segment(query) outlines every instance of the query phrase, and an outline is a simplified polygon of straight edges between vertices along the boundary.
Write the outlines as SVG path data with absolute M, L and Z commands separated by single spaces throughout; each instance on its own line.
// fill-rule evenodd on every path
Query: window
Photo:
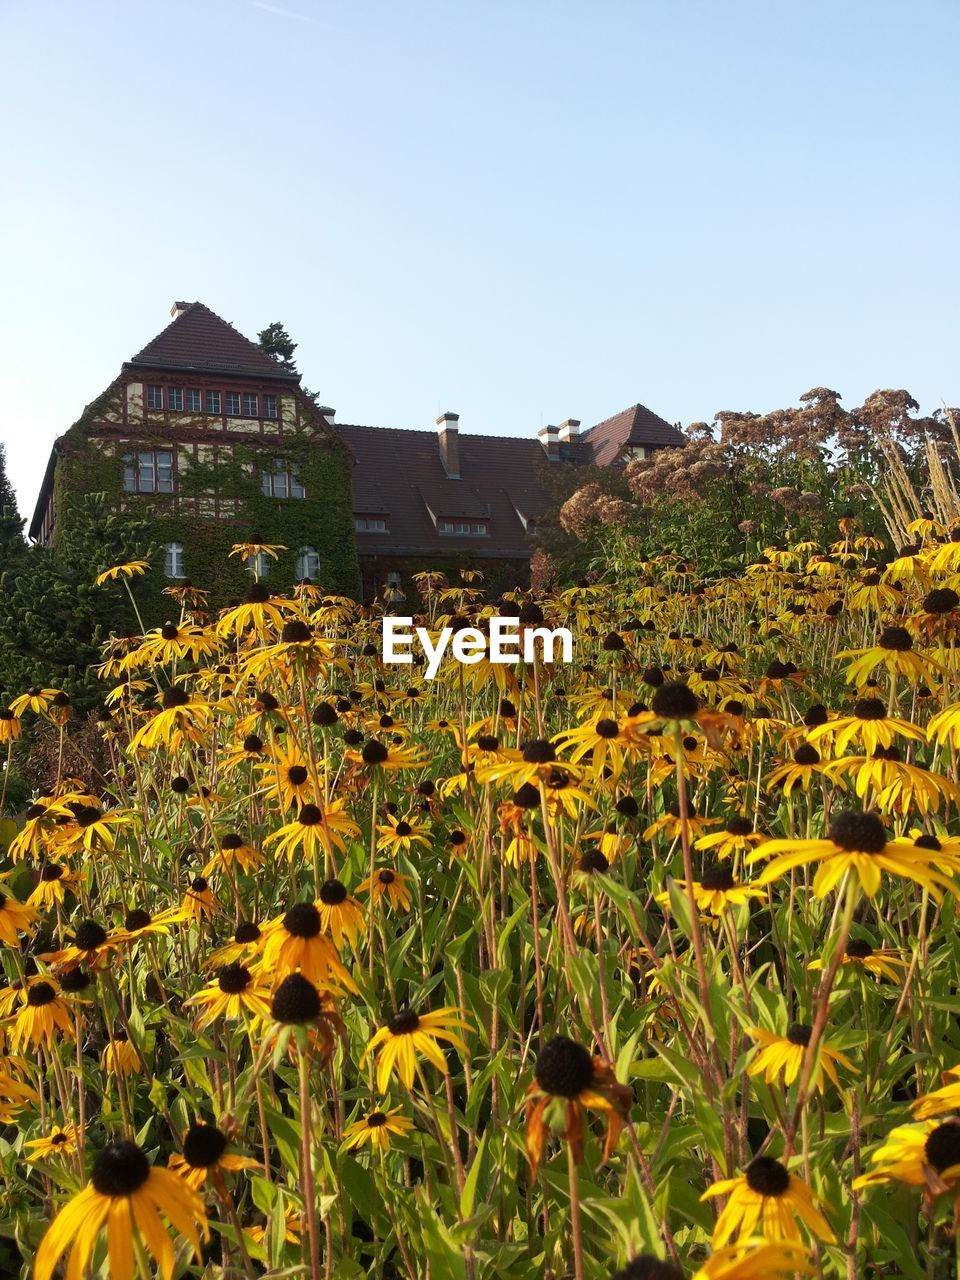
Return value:
M 247 417 L 258 417 L 258 396 L 254 393 L 244 393 L 243 398 L 243 415 Z
M 183 562 L 183 544 L 173 542 L 165 545 L 164 573 L 167 578 L 176 579 L 181 579 L 185 577 Z
M 319 554 L 313 547 L 304 546 L 299 549 L 296 565 L 296 575 L 298 579 L 308 578 L 314 580 L 319 576 Z
M 241 397 L 240 393 L 232 392 L 226 392 L 226 414 L 229 416 L 241 416 Z
M 182 411 L 183 407 L 183 389 L 170 387 L 167 390 L 167 407 L 169 410 Z
M 286 498 L 305 498 L 304 488 L 287 462 L 278 458 L 273 460 L 273 470 L 264 470 L 261 474 L 262 493 L 267 497 Z
M 201 394 L 198 389 L 188 389 L 186 392 L 186 407 L 189 412 L 194 412 L 199 413 L 202 407 Z
M 437 523 L 438 532 L 443 535 L 462 536 L 488 536 L 488 526 L 485 521 L 467 520 L 439 519 Z
M 213 414 L 221 414 L 221 393 L 218 391 L 208 391 L 206 393 L 206 412 Z
M 387 519 L 381 516 L 361 516 L 355 518 L 355 530 L 358 532 L 388 532 Z
M 386 586 L 391 589 L 400 589 L 402 585 L 402 577 L 399 571 L 389 571 L 386 575 Z
M 246 563 L 247 571 L 260 580 L 269 574 L 271 562 L 269 555 L 265 552 L 261 551 L 254 556 L 248 559 Z
M 275 419 L 278 417 L 277 396 L 269 394 L 263 394 L 262 401 L 263 417 L 269 419 Z
M 129 453 L 123 456 L 124 468 L 123 488 L 126 492 L 145 493 L 174 493 L 173 474 L 173 452 L 168 450 L 147 450 L 134 453 Z
M 156 385 L 149 385 L 147 388 L 147 407 L 150 409 L 163 409 L 163 390 L 162 386 Z

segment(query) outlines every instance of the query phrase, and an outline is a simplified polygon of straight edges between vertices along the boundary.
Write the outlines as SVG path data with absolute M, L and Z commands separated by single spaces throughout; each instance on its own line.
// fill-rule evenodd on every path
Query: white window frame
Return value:
M 123 455 L 124 470 L 123 485 L 124 492 L 143 494 L 172 494 L 174 490 L 174 456 L 172 450 L 159 449 L 157 450 L 138 450 Z
M 226 392 L 225 407 L 225 416 L 242 417 L 242 393 L 231 391 Z
M 184 569 L 183 544 L 176 542 L 165 544 L 164 573 L 168 579 L 182 579 L 186 577 Z
M 303 546 L 299 548 L 296 564 L 296 576 L 298 580 L 308 579 L 315 580 L 319 577 L 319 553 L 311 546 Z
M 386 517 L 374 516 L 359 516 L 355 518 L 355 531 L 367 533 L 385 533 L 389 531 Z
M 265 468 L 261 472 L 261 488 L 264 496 L 284 499 L 288 498 L 303 499 L 306 495 L 302 483 L 298 480 L 294 471 L 286 460 L 279 458 L 273 458 L 273 471 Z
M 182 411 L 184 402 L 183 389 L 176 387 L 167 387 L 167 409 L 173 411 Z
M 163 386 L 156 384 L 148 384 L 147 389 L 147 409 L 163 409 Z
M 464 537 L 484 537 L 489 536 L 489 525 L 485 522 L 475 520 L 440 518 L 437 522 L 437 531 L 441 536 Z
M 195 388 L 186 389 L 185 397 L 185 401 L 188 412 L 193 412 L 198 413 L 202 411 L 203 396 L 200 390 Z
M 220 390 L 207 390 L 205 393 L 205 413 L 220 415 L 222 411 L 222 396 Z
M 271 557 L 264 551 L 260 551 L 246 561 L 246 567 L 248 572 L 259 579 L 265 578 L 269 574 L 271 566 Z
M 276 420 L 278 417 L 278 396 L 271 394 L 264 394 L 262 397 L 262 418 Z
M 255 418 L 259 417 L 259 398 L 257 393 L 242 393 L 242 399 L 243 417 Z

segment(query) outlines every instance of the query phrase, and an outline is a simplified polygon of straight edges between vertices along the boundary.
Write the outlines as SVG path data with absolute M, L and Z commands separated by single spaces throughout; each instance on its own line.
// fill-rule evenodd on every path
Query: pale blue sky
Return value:
M 249 335 L 278 318 L 292 331 L 304 380 L 348 422 L 431 427 L 439 409 L 460 412 L 462 432 L 533 435 L 541 424 L 574 416 L 589 424 L 639 400 L 672 421 L 711 418 L 716 409 L 770 410 L 823 383 L 853 405 L 878 386 L 908 387 L 926 410 L 960 399 L 956 361 L 958 154 L 957 64 L 960 11 L 957 1 L 600 0 L 461 3 L 456 0 L 166 0 L 0 0 L 2 195 L 0 202 L 0 429 L 24 514 L 30 512 L 51 442 L 165 322 L 174 299 L 200 299 Z

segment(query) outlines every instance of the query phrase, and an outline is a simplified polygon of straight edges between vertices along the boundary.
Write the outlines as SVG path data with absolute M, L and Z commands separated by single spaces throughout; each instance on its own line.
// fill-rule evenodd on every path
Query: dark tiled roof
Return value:
M 299 381 L 298 375 L 287 372 L 256 344 L 245 337 L 231 325 L 201 303 L 193 302 L 156 337 L 131 359 L 130 364 L 161 369 L 179 369 L 281 379 L 285 381 Z
M 543 516 L 550 503 L 538 480 L 540 470 L 550 465 L 538 440 L 459 434 L 460 480 L 447 478 L 441 460 L 436 432 L 339 424 L 335 428 L 357 459 L 353 470 L 354 512 L 360 515 L 387 515 L 388 533 L 357 533 L 358 550 L 361 555 L 415 554 L 426 551 L 436 555 L 529 556 L 531 549 L 523 523 Z M 438 534 L 433 517 L 489 521 L 489 537 L 454 536 Z
M 625 446 L 674 447 L 685 444 L 685 438 L 681 432 L 641 404 L 636 404 L 618 414 L 599 423 L 581 436 L 581 442 L 589 446 L 590 455 L 589 460 L 596 465 L 611 465 L 621 451 Z

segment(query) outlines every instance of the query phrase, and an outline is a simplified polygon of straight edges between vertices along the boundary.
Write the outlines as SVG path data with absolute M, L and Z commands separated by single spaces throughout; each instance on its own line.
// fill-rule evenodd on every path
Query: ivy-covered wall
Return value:
M 327 592 L 355 595 L 360 587 L 352 508 L 349 453 L 302 394 L 284 387 L 280 420 L 254 429 L 249 421 L 212 419 L 200 415 L 151 413 L 143 410 L 142 384 L 119 379 L 62 438 L 54 485 L 56 524 L 54 555 L 62 554 L 70 521 L 84 495 L 102 491 L 131 522 L 146 522 L 149 543 L 141 553 L 152 562 L 153 572 L 137 591 L 151 623 L 171 614 L 172 602 L 161 591 L 172 583 L 164 577 L 164 544 L 178 542 L 184 546 L 184 574 L 194 585 L 210 591 L 210 605 L 215 608 L 240 599 L 251 581 L 238 558 L 229 558 L 230 547 L 257 534 L 263 542 L 287 547 L 270 569 L 269 584 L 280 593 L 297 579 L 296 564 L 300 547 L 314 548 L 319 558 L 318 584 Z M 136 494 L 123 491 L 124 454 L 146 449 L 170 450 L 175 456 L 174 494 Z M 260 473 L 280 457 L 303 486 L 306 497 L 281 499 L 263 495 Z

